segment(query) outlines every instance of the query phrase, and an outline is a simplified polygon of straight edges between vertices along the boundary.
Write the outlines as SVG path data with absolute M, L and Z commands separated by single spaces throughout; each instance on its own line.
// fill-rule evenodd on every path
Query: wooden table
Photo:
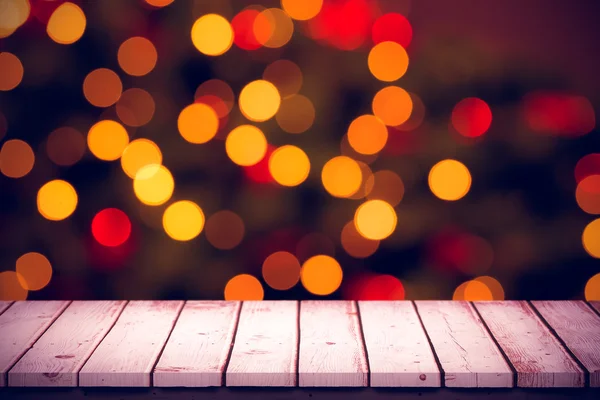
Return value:
M 49 398 L 209 398 L 307 398 L 348 399 L 374 396 L 396 398 L 400 392 L 406 398 L 472 398 L 516 397 L 548 399 L 552 396 L 600 399 L 600 373 L 600 302 L 565 301 L 503 302 L 404 301 L 382 302 L 322 301 L 274 301 L 252 302 L 200 301 L 27 301 L 23 302 L 0 302 L 0 387 L 0 397 L 7 393 L 10 398 L 39 398 L 42 393 Z M 62 387 L 53 390 L 39 387 Z

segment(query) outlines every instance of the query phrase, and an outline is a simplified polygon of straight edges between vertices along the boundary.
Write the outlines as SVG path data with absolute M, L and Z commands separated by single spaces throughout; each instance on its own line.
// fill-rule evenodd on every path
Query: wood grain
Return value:
M 368 368 L 357 313 L 357 307 L 354 302 L 346 301 L 302 301 L 300 309 L 299 379 L 299 386 L 304 387 L 347 387 L 368 386 Z
M 0 301 L 0 314 L 2 314 L 12 303 L 12 301 Z
M 131 387 L 150 386 L 150 375 L 158 357 L 166 342 L 183 305 L 183 301 L 132 301 L 126 306 L 121 315 L 112 329 L 96 349 L 79 373 L 79 386 L 124 386 Z
M 258 301 L 256 302 L 244 302 L 242 308 L 235 337 L 235 341 L 226 374 L 226 386 L 245 386 L 278 387 L 296 386 L 297 382 L 298 321 L 298 303 L 294 301 Z
M 600 317 L 582 301 L 533 301 L 533 305 L 569 349 L 587 370 L 590 375 L 590 387 L 600 387 Z
M 154 386 L 167 387 L 200 387 L 221 386 L 226 363 L 230 352 L 235 331 L 237 318 L 241 303 L 230 301 L 188 301 L 185 305 L 153 373 L 154 381 Z
M 416 301 L 416 307 L 431 341 L 444 373 L 444 382 L 446 387 L 513 387 L 513 374 L 498 348 L 479 319 L 472 306 L 468 302 L 456 301 Z
M 9 386 L 78 386 L 78 372 L 115 322 L 126 303 L 122 301 L 75 301 L 63 312 L 34 345 L 9 372 L 8 376 Z
M 404 301 L 358 301 L 370 374 L 370 387 L 439 387 L 441 383 L 440 372 L 434 357 L 433 353 L 412 302 Z
M 516 301 L 475 302 L 475 306 L 488 326 L 498 343 L 517 372 L 517 387 L 582 387 L 584 383 L 584 373 L 571 358 L 555 337 L 548 330 L 526 302 Z
M 0 315 L 0 386 L 6 386 L 7 381 L 6 376 L 8 371 L 25 353 L 64 310 L 69 305 L 68 301 L 19 301 L 13 303 L 5 312 Z

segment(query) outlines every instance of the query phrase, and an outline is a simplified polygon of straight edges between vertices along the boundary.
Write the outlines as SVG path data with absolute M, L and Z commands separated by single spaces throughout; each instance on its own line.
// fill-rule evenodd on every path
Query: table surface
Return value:
M 353 387 L 543 388 L 600 387 L 600 302 L 564 301 L 533 301 L 471 302 L 449 301 L 264 301 L 260 302 L 192 301 L 25 301 L 21 302 L 0 302 L 0 386 L 29 387 L 59 386 L 64 387 L 210 387 L 214 386 L 261 387 Z

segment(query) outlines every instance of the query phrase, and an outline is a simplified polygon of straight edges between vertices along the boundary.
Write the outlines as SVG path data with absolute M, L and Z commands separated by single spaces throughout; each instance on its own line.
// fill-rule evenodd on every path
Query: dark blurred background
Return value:
M 271 10 L 287 6 L 280 1 L 206 0 L 147 0 L 93 1 L 31 0 L 1 0 L 0 11 L 0 272 L 2 299 L 308 299 L 600 299 L 600 228 L 595 219 L 600 212 L 600 147 L 596 118 L 600 97 L 599 1 L 526 0 L 483 1 L 469 0 L 325 0 L 317 15 L 305 22 Z M 94 155 L 86 138 L 92 126 L 102 120 L 114 120 L 125 126 L 130 141 L 145 138 L 155 143 L 174 181 L 173 195 L 155 207 L 140 199 L 120 160 L 106 161 Z M 388 129 L 387 144 L 375 155 L 364 155 L 352 148 L 345 136 L 353 119 L 370 112 L 374 94 L 391 84 L 410 92 L 413 112 L 406 123 Z M 297 92 L 311 101 L 315 114 L 293 106 L 264 122 L 249 121 L 240 110 L 237 99 L 244 85 L 262 78 L 273 81 L 284 101 Z M 375 79 L 366 59 L 377 40 L 374 28 L 383 17 L 378 29 L 407 49 L 409 60 L 407 73 L 390 83 Z M 270 146 L 263 160 L 253 167 L 236 166 L 225 150 L 224 140 L 232 129 L 245 123 L 260 127 Z M 213 12 L 233 23 L 234 44 L 219 56 L 207 56 L 193 44 L 190 33 L 196 20 Z M 303 149 L 310 161 L 309 177 L 296 187 L 285 187 L 274 181 L 269 170 L 269 153 L 287 143 Z M 367 239 L 352 222 L 359 204 L 379 198 L 394 206 L 398 221 L 392 234 L 379 242 Z M 322 168 L 329 159 L 343 154 L 361 163 L 361 188 L 349 198 L 333 197 L 322 185 Z M 179 112 L 194 102 L 211 106 L 220 118 L 216 136 L 203 144 L 189 143 L 178 130 Z M 433 166 L 445 159 L 456 159 L 468 168 L 472 181 L 465 196 L 455 201 L 442 200 L 428 177 Z M 201 208 L 205 222 L 200 233 L 187 241 L 174 240 L 163 227 L 163 214 L 171 203 L 189 199 Z M 74 211 L 60 220 L 49 219 L 44 207 L 64 210 L 70 199 L 57 187 L 42 196 L 41 187 L 56 179 L 67 181 L 78 194 Z M 153 66 L 151 50 L 130 45 L 130 58 L 118 56 L 123 42 L 139 36 L 152 42 L 158 56 Z M 265 44 L 251 35 L 259 17 L 273 26 Z M 279 60 L 289 60 L 301 70 L 301 86 L 296 69 L 281 68 L 270 76 L 264 71 Z M 84 12 L 86 24 L 82 36 L 76 37 L 81 17 L 71 3 Z M 405 24 L 384 24 L 390 14 L 405 16 Z M 101 67 L 110 70 L 94 83 L 88 74 Z M 215 78 L 226 83 L 225 88 L 202 84 Z M 285 31 L 293 20 L 293 35 L 287 39 Z M 485 103 L 491 111 L 491 123 L 486 122 Z M 71 34 L 74 43 L 56 43 Z M 294 9 L 291 0 L 286 11 L 295 18 Z M 231 103 L 226 86 L 230 87 L 236 102 Z M 310 258 L 312 268 L 299 269 Z

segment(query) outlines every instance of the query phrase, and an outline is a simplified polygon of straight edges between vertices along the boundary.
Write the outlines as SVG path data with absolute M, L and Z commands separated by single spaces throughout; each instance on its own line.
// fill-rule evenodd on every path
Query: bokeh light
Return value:
M 481 276 L 474 279 L 474 280 L 482 283 L 486 285 L 489 291 L 491 292 L 493 300 L 500 301 L 505 300 L 505 293 L 503 288 L 500 282 L 496 279 L 490 276 Z
M 430 189 L 435 196 L 443 200 L 450 201 L 458 200 L 464 197 L 470 189 L 472 180 L 471 175 L 467 167 L 459 161 L 451 159 L 447 159 L 439 162 L 432 167 L 428 177 L 428 181 Z
M 401 281 L 397 278 L 388 274 L 379 274 L 368 273 L 364 274 L 360 274 L 352 278 L 352 279 L 344 289 L 345 297 L 347 299 L 369 301 L 380 301 L 401 300 L 405 300 L 405 288 Z
M 367 199 L 372 200 L 382 200 L 393 206 L 398 205 L 404 196 L 404 185 L 402 179 L 395 172 L 388 170 L 381 170 L 383 171 L 378 171 L 366 178 L 366 185 Z
M 19 301 L 26 300 L 28 295 L 28 290 L 21 285 L 19 276 L 17 272 L 13 271 L 2 271 L 0 274 L 0 301 Z
M 361 259 L 369 257 L 376 252 L 379 247 L 380 241 L 378 240 L 371 240 L 366 238 L 357 231 L 354 221 L 349 221 L 342 230 L 341 235 L 341 244 L 345 251 L 352 257 Z
M 196 20 L 192 27 L 191 34 L 192 41 L 197 50 L 206 55 L 211 56 L 218 56 L 223 54 L 229 50 L 233 44 L 234 33 L 230 23 L 222 16 L 217 14 L 206 14 Z
M 271 155 L 269 159 L 269 170 L 275 181 L 281 185 L 290 187 L 299 185 L 307 179 L 310 169 L 310 162 L 308 157 L 304 151 L 296 146 L 289 145 L 285 145 L 276 149 Z
M 121 96 L 123 87 L 119 76 L 112 70 L 105 68 L 100 68 L 90 72 L 83 81 L 83 90 L 85 98 L 94 106 L 103 108 L 108 107 L 116 103 Z
M 234 34 L 234 43 L 240 48 L 244 50 L 256 50 L 262 46 L 260 42 L 258 41 L 254 32 L 254 26 L 256 19 L 260 12 L 255 9 L 246 9 L 241 11 L 232 19 L 231 24 Z
M 387 86 L 376 93 L 373 99 L 372 106 L 373 114 L 381 120 L 385 125 L 392 126 L 397 126 L 406 122 L 411 115 L 413 106 L 411 96 L 403 89 L 397 86 Z
M 164 7 L 170 5 L 175 0 L 144 0 L 150 5 L 158 8 L 160 7 Z
M 264 291 L 262 285 L 258 279 L 251 275 L 247 274 L 239 274 L 229 280 L 225 286 L 224 295 L 225 300 L 232 301 L 259 301 L 264 299 Z
M 575 167 L 574 172 L 575 179 L 576 183 L 580 183 L 584 179 L 592 175 L 600 175 L 600 153 L 592 153 L 584 156 L 578 161 Z
M 281 8 L 293 19 L 301 21 L 305 21 L 314 18 L 320 11 L 323 5 L 323 0 L 281 0 Z
M 113 161 L 119 159 L 129 142 L 129 136 L 125 128 L 117 122 L 112 120 L 102 120 L 93 125 L 88 132 L 87 141 L 88 146 L 93 155 L 101 160 L 108 161 Z
M 22 287 L 28 291 L 36 291 L 42 289 L 48 285 L 52 277 L 52 266 L 48 259 L 42 254 L 35 252 L 29 252 L 18 258 L 16 262 L 16 269 L 18 280 Z
M 412 107 L 410 115 L 407 121 L 400 125 L 393 127 L 397 130 L 403 132 L 415 130 L 420 127 L 423 122 L 425 118 L 425 106 L 420 98 L 417 94 L 409 92 Z
M 465 283 L 467 284 L 462 288 L 462 294 L 463 298 L 459 300 L 472 301 L 489 301 L 493 300 L 493 295 L 491 291 L 485 283 L 481 281 L 476 280 L 472 280 Z
M 155 46 L 151 41 L 143 37 L 137 36 L 125 40 L 119 47 L 117 55 L 119 64 L 123 71 L 132 76 L 144 76 L 153 70 L 157 62 L 158 55 Z
M 600 301 L 600 272 L 590 278 L 587 282 L 585 286 L 584 294 L 587 301 Z
M 243 239 L 245 232 L 245 226 L 241 217 L 232 211 L 228 210 L 221 210 L 211 215 L 206 222 L 205 233 L 207 240 L 216 248 L 223 250 L 229 250 L 234 248 L 240 244 Z
M 163 215 L 163 227 L 168 236 L 175 240 L 182 241 L 188 241 L 193 239 L 199 235 L 203 229 L 205 224 L 205 217 L 203 211 L 196 203 L 186 200 L 175 202 L 167 207 Z
M 471 275 L 483 274 L 490 269 L 494 260 L 494 250 L 490 242 L 482 237 L 450 227 L 443 229 L 431 237 L 427 244 L 428 261 L 434 266 L 441 270 L 451 272 L 456 271 L 464 274 Z
M 129 143 L 122 153 L 121 160 L 121 165 L 123 170 L 130 178 L 134 179 L 141 168 L 142 168 L 148 165 L 160 165 L 162 162 L 162 154 L 160 148 L 152 141 L 148 139 L 143 138 L 139 139 L 136 139 Z
M 38 210 L 43 217 L 49 220 L 56 221 L 63 220 L 70 216 L 76 209 L 78 201 L 78 196 L 76 191 L 72 185 L 63 180 L 53 180 L 43 185 L 39 190 L 37 194 L 37 206 Z
M 269 167 L 269 163 L 270 157 L 277 147 L 267 144 L 267 149 L 264 157 L 257 163 L 253 165 L 244 167 L 244 172 L 245 176 L 253 182 L 264 184 L 275 182 L 270 172 Z
M 200 84 L 196 90 L 194 97 L 196 99 L 206 96 L 214 96 L 220 99 L 226 105 L 226 111 L 223 111 L 216 108 L 215 109 L 219 118 L 225 117 L 231 110 L 235 102 L 234 94 L 228 83 L 218 79 L 211 79 Z
M 582 96 L 578 96 L 567 93 L 555 91 L 537 91 L 526 95 L 523 101 L 523 111 L 526 122 L 530 129 L 536 132 L 552 135 L 561 135 L 573 137 L 584 135 L 590 132 L 595 128 L 596 120 L 594 108 L 589 100 Z
M 152 164 L 143 166 L 139 169 L 133 181 L 134 192 L 137 198 L 144 204 L 153 206 L 157 206 L 166 203 L 171 197 L 174 190 L 174 180 L 170 171 L 164 165 Z
M 343 277 L 342 269 L 339 263 L 332 257 L 325 255 L 316 255 L 305 261 L 301 268 L 301 281 L 305 289 L 311 293 L 317 295 L 325 296 L 334 292 L 340 287 Z
M 281 105 L 275 117 L 278 124 L 282 130 L 288 133 L 297 134 L 304 132 L 310 128 L 313 124 L 315 119 L 315 109 L 310 99 L 302 95 L 292 95 L 281 100 Z
M 577 186 L 575 194 L 577 203 L 584 212 L 595 215 L 600 214 L 600 175 L 590 175 L 580 181 Z
M 357 162 L 350 157 L 342 156 L 337 156 L 326 162 L 322 169 L 321 178 L 325 190 L 334 197 L 347 197 L 351 196 L 359 190 L 363 178 L 361 169 Z
M 368 164 L 361 161 L 357 161 L 358 164 L 361 170 L 362 180 L 359 189 L 352 195 L 348 197 L 351 199 L 357 200 L 364 199 L 368 195 L 372 187 L 367 184 L 369 179 L 373 174 L 371 169 Z
M 60 166 L 70 166 L 75 164 L 80 161 L 84 154 L 86 149 L 86 139 L 84 135 L 76 129 L 71 127 L 66 126 L 58 128 L 49 134 L 46 143 L 46 151 L 50 160 Z
M 582 240 L 583 246 L 586 252 L 591 256 L 595 258 L 600 258 L 600 219 L 596 219 L 589 223 L 584 229 L 582 236 Z
M 371 240 L 382 240 L 390 236 L 396 228 L 397 222 L 397 216 L 393 207 L 388 203 L 382 200 L 368 200 L 359 206 L 356 211 L 354 218 L 354 223 L 357 230 L 364 237 Z
M 191 143 L 200 144 L 210 141 L 217 133 L 219 126 L 219 117 L 213 108 L 203 103 L 194 103 L 184 108 L 179 115 L 177 122 L 179 132 L 184 139 Z
M 246 118 L 252 121 L 259 122 L 265 121 L 273 117 L 277 112 L 281 103 L 281 97 L 276 87 L 272 83 L 265 80 L 257 80 L 247 84 L 241 91 L 239 97 L 239 106 L 242 113 Z
M 347 132 L 349 144 L 357 153 L 369 155 L 375 154 L 382 150 L 386 143 L 388 138 L 388 131 L 382 120 L 373 115 L 362 115 L 353 120 L 350 125 Z
M 268 256 L 264 261 L 262 265 L 262 275 L 267 285 L 276 290 L 287 290 L 292 288 L 299 282 L 300 278 L 301 265 L 297 258 L 291 253 L 284 251 L 278 251 Z
M 490 108 L 486 102 L 478 98 L 470 97 L 472 98 L 466 98 L 457 103 L 452 112 L 451 121 L 455 130 L 463 136 L 472 138 L 483 135 L 490 127 L 492 120 L 492 113 Z
M 413 29 L 406 17 L 398 13 L 388 13 L 381 16 L 373 23 L 372 30 L 372 40 L 374 44 L 389 41 L 395 42 L 401 45 L 402 47 L 407 48 L 411 41 L 413 36 Z
M 299 66 L 295 63 L 286 59 L 280 59 L 273 62 L 266 67 L 263 73 L 263 79 L 272 83 L 278 90 L 282 98 L 288 97 L 298 93 L 303 83 L 303 75 Z
M 364 44 L 370 33 L 374 11 L 373 2 L 366 0 L 341 0 L 337 1 L 328 1 L 323 3 L 323 7 L 318 15 L 308 21 L 309 35 L 314 39 L 339 49 L 348 51 L 355 50 Z
M 10 36 L 15 31 L 26 22 L 30 14 L 31 8 L 29 0 L 4 0 L 3 5 L 4 9 L 0 13 L 0 39 Z
M 294 30 L 294 26 L 293 22 L 287 13 L 278 8 L 269 8 L 260 12 L 256 17 L 254 21 L 253 31 L 257 41 L 262 45 L 269 48 L 278 48 L 282 47 L 288 43 L 292 37 Z
M 35 160 L 35 156 L 29 144 L 19 139 L 12 139 L 5 142 L 0 149 L 0 172 L 4 175 L 11 178 L 21 178 L 28 174 L 33 168 Z
M 139 127 L 145 125 L 151 121 L 154 115 L 155 109 L 155 103 L 153 98 L 148 92 L 143 89 L 137 88 L 130 88 L 123 92 L 116 104 L 116 113 L 120 120 L 126 125 L 133 127 Z
M 251 166 L 257 164 L 265 156 L 267 148 L 267 141 L 263 132 L 257 127 L 250 125 L 241 125 L 230 132 L 226 139 L 225 145 L 227 154 L 234 163 L 241 166 Z
M 97 213 L 92 220 L 91 228 L 94 239 L 103 246 L 112 247 L 120 246 L 128 240 L 130 236 L 132 227 L 129 217 L 122 211 L 116 208 L 107 208 Z
M 11 53 L 7 52 L 0 52 L 0 71 L 3 71 L 0 75 L 0 91 L 8 91 L 13 89 L 21 83 L 24 73 L 24 69 L 22 64 L 18 57 Z
M 85 14 L 79 6 L 70 2 L 65 2 L 56 8 L 50 17 L 47 24 L 47 32 L 50 38 L 57 43 L 62 44 L 72 44 L 79 40 L 85 32 L 87 22 Z
M 372 48 L 368 56 L 368 66 L 370 71 L 376 79 L 386 82 L 392 82 L 401 78 L 406 72 L 408 68 L 409 59 L 405 49 L 398 43 L 390 41 L 386 41 L 377 44 Z

